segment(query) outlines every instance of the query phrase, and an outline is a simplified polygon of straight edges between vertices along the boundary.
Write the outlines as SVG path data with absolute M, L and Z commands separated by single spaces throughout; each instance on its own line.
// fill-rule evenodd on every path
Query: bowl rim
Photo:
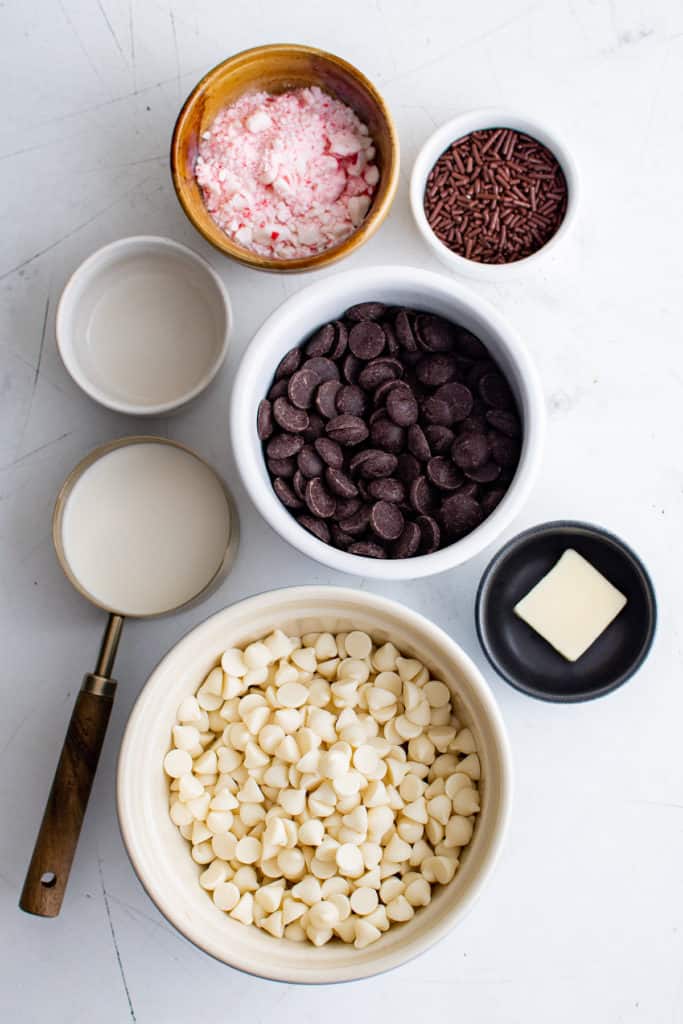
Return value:
M 656 635 L 658 620 L 658 609 L 655 589 L 650 575 L 643 561 L 630 545 L 608 529 L 587 521 L 559 519 L 540 523 L 530 527 L 509 539 L 493 557 L 482 574 L 476 593 L 474 614 L 477 636 L 481 647 L 489 662 L 502 679 L 521 693 L 549 703 L 564 704 L 576 704 L 605 697 L 621 687 L 635 675 L 649 655 Z M 560 530 L 575 530 L 607 542 L 632 564 L 641 578 L 650 613 L 642 646 L 629 668 L 610 682 L 598 688 L 590 688 L 567 695 L 553 693 L 527 684 L 521 679 L 508 674 L 495 656 L 489 645 L 483 619 L 490 592 L 490 588 L 507 556 L 533 539 Z
M 401 602 L 370 592 L 360 593 L 352 588 L 318 584 L 273 589 L 248 596 L 215 612 L 185 632 L 157 663 L 146 680 L 130 712 L 119 750 L 116 771 L 116 806 L 119 828 L 125 849 L 137 877 L 146 893 L 166 920 L 198 949 L 220 962 L 255 977 L 292 984 L 313 985 L 355 981 L 381 974 L 410 961 L 428 950 L 447 935 L 471 910 L 499 861 L 510 823 L 514 783 L 514 765 L 509 739 L 501 711 L 481 671 L 464 649 L 441 627 Z M 169 907 L 155 879 L 146 872 L 137 852 L 126 809 L 126 790 L 139 785 L 138 777 L 131 777 L 126 764 L 130 748 L 138 739 L 135 735 L 136 723 L 150 697 L 150 689 L 176 652 L 203 630 L 208 632 L 215 621 L 238 608 L 248 611 L 265 597 L 280 596 L 283 607 L 300 599 L 323 604 L 324 600 L 358 602 L 379 612 L 410 617 L 427 637 L 438 638 L 481 703 L 492 731 L 501 766 L 499 782 L 500 792 L 498 813 L 489 843 L 463 901 L 445 913 L 441 922 L 424 937 L 413 939 L 408 945 L 408 955 L 395 952 L 387 954 L 368 969 L 364 963 L 334 969 L 334 976 L 318 977 L 321 969 L 314 967 L 303 971 L 301 977 L 293 978 L 274 963 L 269 963 L 261 970 L 257 970 L 249 957 L 243 957 L 238 946 L 229 961 L 216 947 L 207 947 L 195 926 L 187 923 Z
M 56 344 L 62 363 L 73 380 L 89 398 L 104 407 L 123 414 L 144 417 L 158 416 L 184 406 L 205 390 L 217 375 L 226 358 L 234 322 L 231 300 L 226 287 L 211 264 L 193 249 L 168 237 L 153 235 L 133 235 L 118 239 L 96 249 L 72 271 L 62 291 L 57 307 L 55 325 Z M 112 255 L 125 259 L 137 249 L 143 250 L 155 247 L 159 252 L 172 250 L 190 260 L 213 284 L 220 299 L 225 314 L 225 326 L 216 356 L 196 385 L 168 401 L 151 405 L 144 405 L 115 398 L 102 390 L 84 373 L 74 355 L 70 320 L 74 313 L 66 313 L 69 302 L 77 309 L 73 294 L 78 285 L 88 278 L 94 279 L 100 271 L 100 264 Z
M 412 168 L 409 191 L 412 214 L 419 232 L 436 256 L 453 271 L 484 280 L 502 280 L 514 277 L 517 272 L 536 265 L 554 252 L 559 244 L 564 241 L 575 223 L 580 193 L 578 166 L 571 150 L 558 133 L 536 117 L 501 106 L 487 106 L 466 111 L 445 122 L 427 137 L 419 151 Z M 567 208 L 558 229 L 545 244 L 527 257 L 506 264 L 487 264 L 468 259 L 452 251 L 437 238 L 424 213 L 423 199 L 427 178 L 437 159 L 451 143 L 474 131 L 495 127 L 507 127 L 530 135 L 549 149 L 560 165 L 567 184 Z
M 215 65 L 205 73 L 186 98 L 175 121 L 170 145 L 170 167 L 173 186 L 180 205 L 191 223 L 207 242 L 222 254 L 256 270 L 293 273 L 314 270 L 333 264 L 350 254 L 372 237 L 384 221 L 389 212 L 398 188 L 400 165 L 400 139 L 394 120 L 385 100 L 365 74 L 347 60 L 321 48 L 295 43 L 272 43 L 241 50 Z M 365 218 L 352 234 L 335 245 L 315 255 L 286 260 L 263 257 L 234 243 L 226 233 L 220 242 L 207 235 L 201 222 L 187 201 L 186 190 L 180 169 L 181 157 L 181 140 L 191 111 L 206 87 L 220 70 L 233 63 L 252 57 L 276 52 L 308 54 L 328 62 L 350 74 L 368 94 L 377 107 L 386 123 L 390 141 L 391 160 L 388 168 L 382 171 L 388 175 L 387 191 L 381 205 L 372 204 Z
M 243 484 L 253 504 L 273 530 L 295 548 L 329 568 L 357 576 L 388 580 L 413 579 L 437 574 L 453 568 L 478 554 L 497 539 L 510 524 L 528 498 L 540 468 L 545 436 L 545 404 L 539 375 L 529 353 L 516 332 L 494 306 L 468 287 L 441 274 L 407 266 L 384 265 L 341 271 L 308 285 L 288 298 L 267 317 L 245 350 L 233 382 L 231 395 L 230 434 L 234 458 Z M 484 318 L 500 337 L 518 368 L 528 402 L 528 422 L 524 429 L 528 442 L 504 500 L 474 531 L 439 551 L 406 559 L 377 559 L 349 554 L 319 540 L 303 528 L 278 500 L 270 484 L 264 489 L 253 469 L 251 437 L 245 432 L 253 430 L 255 436 L 256 408 L 263 393 L 259 392 L 252 409 L 248 403 L 255 399 L 250 393 L 264 338 L 276 332 L 282 317 L 308 308 L 318 297 L 338 294 L 340 298 L 358 287 L 365 287 L 371 280 L 378 290 L 391 285 L 421 286 L 428 292 L 455 298 Z

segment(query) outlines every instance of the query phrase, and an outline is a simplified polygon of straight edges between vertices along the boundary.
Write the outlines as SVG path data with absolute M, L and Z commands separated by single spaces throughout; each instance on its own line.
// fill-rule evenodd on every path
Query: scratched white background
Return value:
M 461 1019 L 473 1024 L 683 1022 L 683 796 L 681 638 L 681 526 L 683 522 L 683 291 L 681 284 L 683 121 L 680 68 L 683 57 L 683 11 L 676 0 L 510 0 L 464 5 L 445 0 L 346 0 L 339 11 L 321 0 L 167 3 L 151 0 L 9 0 L 0 4 L 0 225 L 0 618 L 0 1020 L 109 1022 L 259 1021 L 303 1021 Z M 550 423 L 545 463 L 535 493 L 514 529 L 554 517 L 582 517 L 604 524 L 634 544 L 652 569 L 660 602 L 660 631 L 651 659 L 633 682 L 603 702 L 564 708 L 532 702 L 486 672 L 509 727 L 517 765 L 517 792 L 509 841 L 498 872 L 467 922 L 430 953 L 390 975 L 333 990 L 305 989 L 253 980 L 203 956 L 168 926 L 142 891 L 124 854 L 114 814 L 114 772 L 118 746 L 130 706 L 155 662 L 182 633 L 210 612 L 249 593 L 291 582 L 354 582 L 295 555 L 253 515 L 234 473 L 227 446 L 228 390 L 241 352 L 261 320 L 305 279 L 256 276 L 209 249 L 185 220 L 171 189 L 167 161 L 170 134 L 180 103 L 204 71 L 234 51 L 266 41 L 300 41 L 330 48 L 360 66 L 381 88 L 396 117 L 404 150 L 401 187 L 388 223 L 348 265 L 398 262 L 437 268 L 414 231 L 408 210 L 407 179 L 415 152 L 434 126 L 466 108 L 502 102 L 547 119 L 570 140 L 583 172 L 584 195 L 577 231 L 560 265 L 506 286 L 477 286 L 523 334 L 542 372 Z M 54 343 L 54 310 L 67 276 L 95 247 L 135 232 L 167 234 L 206 254 L 230 288 L 237 320 L 231 355 L 215 387 L 188 412 L 150 427 L 195 446 L 231 480 L 242 515 L 243 541 L 236 569 L 224 587 L 202 608 L 150 624 L 127 624 L 118 663 L 119 693 L 62 915 L 48 922 L 22 915 L 15 905 L 77 685 L 95 657 L 103 617 L 67 586 L 50 547 L 50 513 L 58 484 L 81 456 L 101 441 L 151 426 L 104 411 L 80 393 L 61 366 Z M 489 552 L 465 567 L 435 579 L 395 587 L 360 583 L 403 600 L 443 625 L 484 665 L 472 628 L 473 592 Z

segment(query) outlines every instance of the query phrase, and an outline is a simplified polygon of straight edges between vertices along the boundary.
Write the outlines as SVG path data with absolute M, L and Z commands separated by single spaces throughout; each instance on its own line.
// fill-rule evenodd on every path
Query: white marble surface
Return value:
M 683 11 L 673 0 L 505 0 L 464 6 L 443 0 L 347 0 L 340 12 L 320 0 L 169 3 L 153 0 L 13 0 L 0 4 L 0 67 L 5 111 L 0 126 L 1 471 L 0 956 L 0 1018 L 9 1021 L 181 1022 L 211 1019 L 235 1022 L 391 1019 L 399 1024 L 427 1015 L 479 1024 L 682 1022 L 683 689 L 680 666 L 683 378 L 680 254 L 683 115 L 680 92 Z M 575 237 L 559 266 L 504 286 L 477 286 L 523 333 L 542 373 L 549 414 L 547 453 L 536 491 L 513 530 L 554 517 L 579 517 L 605 524 L 636 546 L 652 570 L 660 603 L 660 628 L 652 656 L 634 681 L 602 702 L 563 708 L 531 701 L 510 689 L 486 667 L 473 631 L 474 586 L 492 551 L 448 575 L 398 587 L 358 583 L 403 600 L 444 626 L 481 663 L 505 715 L 517 762 L 517 791 L 509 840 L 495 878 L 466 922 L 430 953 L 390 975 L 333 990 L 296 988 L 250 979 L 203 956 L 167 925 L 141 890 L 122 848 L 114 811 L 114 772 L 118 745 L 131 704 L 156 660 L 180 635 L 214 609 L 260 589 L 297 582 L 352 582 L 294 554 L 253 515 L 234 476 L 227 445 L 228 388 L 241 352 L 260 321 L 305 279 L 259 276 L 225 261 L 194 233 L 175 200 L 166 163 L 170 132 L 181 101 L 203 72 L 230 53 L 256 43 L 286 40 L 318 44 L 348 57 L 379 85 L 396 116 L 403 147 L 402 185 L 388 223 L 348 265 L 397 262 L 437 268 L 411 225 L 406 182 L 416 149 L 435 125 L 469 107 L 504 103 L 545 118 L 568 138 L 583 171 L 583 201 Z M 214 388 L 187 412 L 151 427 L 195 446 L 231 480 L 242 515 L 243 541 L 235 573 L 206 606 L 155 623 L 129 623 L 118 661 L 119 694 L 62 914 L 51 922 L 25 916 L 16 908 L 19 891 L 77 685 L 94 658 L 103 617 L 67 586 L 51 550 L 49 513 L 58 485 L 77 459 L 98 443 L 144 426 L 94 406 L 72 383 L 59 361 L 54 342 L 54 309 L 68 274 L 94 248 L 119 237 L 139 232 L 165 234 L 194 246 L 211 260 L 232 292 L 237 324 L 229 360 Z

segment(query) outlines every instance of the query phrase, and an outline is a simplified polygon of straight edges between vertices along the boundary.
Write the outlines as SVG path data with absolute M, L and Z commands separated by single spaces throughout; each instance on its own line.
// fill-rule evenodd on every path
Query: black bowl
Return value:
M 514 687 L 535 698 L 562 703 L 579 702 L 603 696 L 619 687 L 635 673 L 648 654 L 654 637 L 657 613 L 654 589 L 647 571 L 637 556 L 624 542 L 601 528 L 580 522 L 556 521 L 533 527 L 509 541 L 492 560 L 483 575 L 477 593 L 475 613 L 477 631 L 483 650 L 496 671 Z M 553 566 L 567 548 L 574 548 L 627 597 L 627 605 L 589 649 L 575 662 L 569 662 L 514 613 L 513 607 Z

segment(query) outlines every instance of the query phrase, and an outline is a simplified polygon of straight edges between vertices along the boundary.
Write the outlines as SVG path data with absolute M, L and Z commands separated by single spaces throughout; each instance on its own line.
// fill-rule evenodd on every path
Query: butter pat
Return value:
M 574 549 L 567 549 L 555 565 L 514 608 L 515 614 L 529 625 L 566 659 L 573 662 L 579 659 L 612 622 L 627 603 L 627 598 Z

